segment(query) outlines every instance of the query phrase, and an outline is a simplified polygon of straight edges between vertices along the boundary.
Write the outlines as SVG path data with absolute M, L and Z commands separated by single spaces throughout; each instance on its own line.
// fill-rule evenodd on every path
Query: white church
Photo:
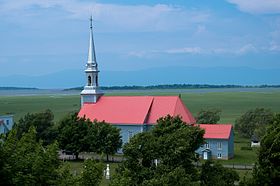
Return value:
M 138 133 L 149 130 L 156 124 L 158 119 L 167 115 L 175 116 L 179 115 L 188 124 L 195 124 L 196 121 L 191 113 L 185 105 L 179 96 L 104 96 L 104 93 L 100 90 L 98 80 L 99 82 L 98 76 L 99 72 L 96 57 L 94 41 L 93 35 L 92 18 L 90 18 L 90 31 L 88 57 L 85 70 L 86 78 L 86 84 L 81 93 L 81 108 L 78 115 L 80 117 L 85 117 L 93 121 L 93 120 L 104 121 L 113 125 L 121 129 L 121 134 L 123 143 L 127 143 L 132 136 Z M 196 151 L 202 158 L 207 159 L 213 158 L 222 159 L 227 159 L 232 158 L 234 154 L 233 133 L 233 129 L 231 124 L 213 124 L 209 125 L 205 124 L 198 125 L 205 130 L 204 138 L 206 139 L 207 143 Z

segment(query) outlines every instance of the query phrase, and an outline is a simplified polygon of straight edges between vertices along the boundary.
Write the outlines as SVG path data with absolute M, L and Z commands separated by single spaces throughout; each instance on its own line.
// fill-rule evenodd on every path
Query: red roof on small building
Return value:
M 198 126 L 205 130 L 204 138 L 209 139 L 229 139 L 232 128 L 232 125 L 230 124 L 198 124 Z
M 155 124 L 158 118 L 168 115 L 175 116 L 179 114 L 186 123 L 194 123 L 195 121 L 192 115 L 183 103 L 181 99 L 177 96 L 102 96 L 97 103 L 84 103 L 78 115 L 80 117 L 84 116 L 89 119 L 93 121 L 95 118 L 99 121 L 105 121 L 112 124 Z

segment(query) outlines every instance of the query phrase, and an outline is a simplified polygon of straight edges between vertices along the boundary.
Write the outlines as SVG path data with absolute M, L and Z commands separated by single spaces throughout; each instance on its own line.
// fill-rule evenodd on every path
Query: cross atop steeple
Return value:
M 90 27 L 92 30 L 92 21 L 93 23 L 92 14 L 90 17 Z

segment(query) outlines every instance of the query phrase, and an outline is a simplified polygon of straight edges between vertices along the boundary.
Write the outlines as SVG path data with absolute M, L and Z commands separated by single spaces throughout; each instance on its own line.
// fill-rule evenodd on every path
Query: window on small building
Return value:
M 222 158 L 222 154 L 220 153 L 218 153 L 217 156 L 217 158 Z
M 222 149 L 222 144 L 223 143 L 219 142 L 217 144 L 217 149 L 220 150 Z
M 207 143 L 205 144 L 205 148 L 210 149 L 210 145 L 211 144 Z
M 9 120 L 6 120 L 6 124 L 9 125 Z

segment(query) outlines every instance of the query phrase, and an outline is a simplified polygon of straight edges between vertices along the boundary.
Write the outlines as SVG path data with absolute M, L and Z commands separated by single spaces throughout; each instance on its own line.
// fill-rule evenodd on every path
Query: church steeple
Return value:
M 92 15 L 90 18 L 90 34 L 89 43 L 88 58 L 87 67 L 97 67 L 96 57 L 95 50 L 93 35 L 93 31 L 92 27 L 93 29 L 92 23 L 93 19 L 92 21 Z
M 98 100 L 103 94 L 99 89 L 98 78 L 98 74 L 99 72 L 97 63 L 96 58 L 94 42 L 93 35 L 92 16 L 90 18 L 90 34 L 89 43 L 88 56 L 88 60 L 86 64 L 86 71 L 85 69 L 87 83 L 84 89 L 81 93 L 81 105 L 83 105 L 85 103 L 96 103 Z

